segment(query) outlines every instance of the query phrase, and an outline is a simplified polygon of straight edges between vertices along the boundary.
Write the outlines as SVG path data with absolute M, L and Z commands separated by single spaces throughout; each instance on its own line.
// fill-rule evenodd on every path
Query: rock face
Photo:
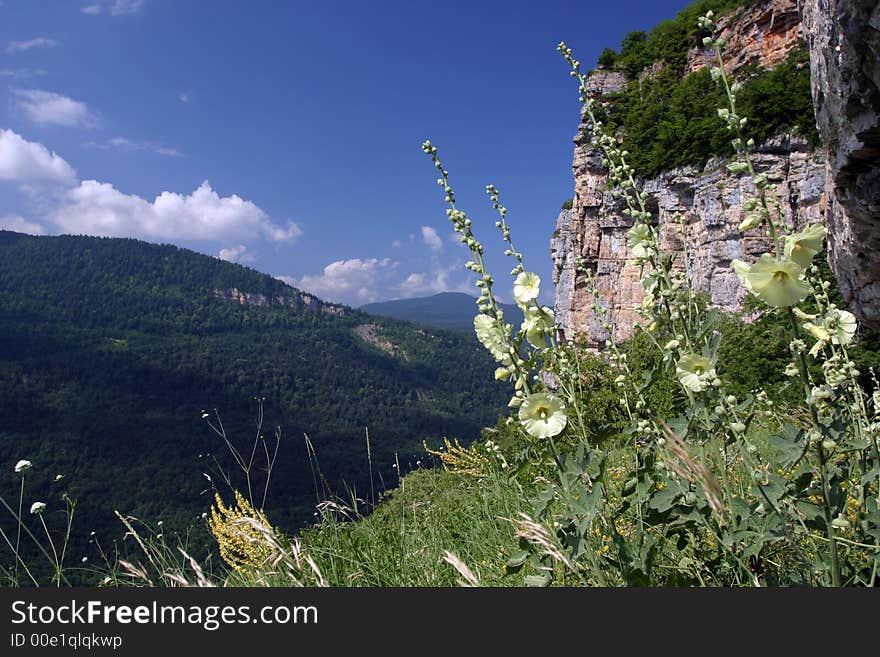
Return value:
M 594 344 L 607 338 L 592 310 L 593 300 L 584 274 L 578 271 L 578 262 L 592 272 L 599 292 L 599 302 L 607 309 L 618 340 L 630 337 L 638 317 L 636 311 L 642 301 L 641 272 L 628 251 L 626 234 L 633 222 L 621 214 L 622 205 L 607 192 L 601 153 L 579 128 L 573 159 L 575 190 L 572 209 L 559 215 L 551 244 L 556 288 L 555 313 L 564 338 L 581 335 Z M 675 254 L 678 265 L 687 268 L 697 288 L 709 293 L 712 303 L 726 310 L 737 310 L 746 292 L 729 264 L 735 258 L 752 261 L 773 247 L 761 230 L 742 232 L 737 227 L 746 216 L 741 207 L 753 190 L 749 177 L 732 175 L 725 167 L 725 159 L 711 160 L 702 171 L 693 166 L 670 170 L 642 184 L 649 196 L 648 208 L 659 225 L 662 247 Z M 777 184 L 776 196 L 787 222 L 798 228 L 824 220 L 826 212 L 826 154 L 824 150 L 810 151 L 805 141 L 784 135 L 758 146 L 753 160 L 758 173 L 766 172 L 771 183 Z M 733 58 L 729 71 L 752 63 L 771 68 L 803 43 L 796 0 L 762 0 L 719 22 L 722 37 L 728 44 L 728 56 Z M 622 89 L 627 80 L 619 73 L 598 68 L 590 77 L 587 91 L 597 100 Z M 694 71 L 707 63 L 703 47 L 691 50 L 686 68 Z
M 620 214 L 621 204 L 605 190 L 605 175 L 598 152 L 584 142 L 576 148 L 574 162 L 576 189 L 573 209 L 560 214 L 551 243 L 556 287 L 555 314 L 566 338 L 580 333 L 594 343 L 606 338 L 591 308 L 593 300 L 583 274 L 577 271 L 577 260 L 593 272 L 602 305 L 607 307 L 617 340 L 630 337 L 637 319 L 636 311 L 643 299 L 640 267 L 634 262 L 627 246 L 627 234 L 633 220 Z M 753 194 L 749 178 L 730 174 L 724 166 L 726 161 L 721 158 L 710 161 L 702 171 L 690 166 L 669 171 L 645 182 L 643 189 L 649 194 L 648 207 L 659 222 L 662 248 L 675 254 L 677 263 L 688 270 L 697 288 L 709 292 L 712 303 L 726 310 L 737 310 L 746 292 L 729 264 L 735 258 L 752 261 L 773 246 L 760 230 L 741 232 L 737 227 L 747 214 L 742 209 L 742 202 Z M 753 159 L 758 173 L 766 172 L 771 183 L 778 185 L 776 196 L 787 222 L 798 228 L 822 221 L 825 211 L 826 158 L 823 151 L 809 151 L 806 142 L 783 136 L 759 147 Z M 682 227 L 687 238 L 687 254 L 681 232 Z M 677 214 L 685 218 L 682 225 L 675 219 Z
M 727 44 L 725 51 L 730 69 L 734 71 L 746 65 L 752 64 L 770 68 L 783 61 L 791 50 L 801 45 L 803 36 L 796 0 L 759 0 L 752 6 L 718 19 L 719 36 Z M 699 46 L 689 51 L 686 71 L 690 73 L 715 63 L 714 52 L 710 49 Z
M 819 130 L 827 147 L 829 258 L 844 297 L 857 317 L 866 325 L 880 326 L 880 116 L 880 2 L 876 0 L 800 0 L 799 4 L 806 38 L 810 51 L 812 92 Z
M 240 291 L 237 287 L 227 289 L 217 289 L 213 291 L 216 298 L 234 302 L 240 305 L 266 307 L 272 305 L 286 306 L 294 312 L 304 311 L 321 313 L 342 316 L 348 315 L 348 309 L 344 306 L 325 302 L 309 294 L 296 291 L 292 294 L 287 296 L 277 296 L 271 299 L 262 294 Z

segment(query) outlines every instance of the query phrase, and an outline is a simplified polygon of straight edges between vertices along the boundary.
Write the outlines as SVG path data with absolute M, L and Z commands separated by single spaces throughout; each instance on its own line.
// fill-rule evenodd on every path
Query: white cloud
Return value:
M 144 3 L 144 0 L 116 0 L 109 6 L 109 13 L 115 16 L 136 13 L 141 9 Z
M 27 141 L 11 130 L 0 129 L 0 179 L 24 183 L 42 182 L 75 183 L 76 174 L 73 168 L 62 158 L 39 143 Z
M 353 304 L 366 303 L 378 299 L 387 277 L 398 264 L 389 258 L 379 259 L 375 258 L 363 259 L 356 258 L 332 262 L 326 266 L 320 275 L 306 275 L 297 280 L 286 277 L 279 277 L 294 286 L 311 293 L 325 300 Z
M 49 48 L 57 45 L 57 41 L 49 38 L 42 37 L 38 37 L 29 40 L 21 41 L 10 41 L 6 49 L 6 53 L 12 53 L 30 50 L 33 48 Z
M 88 142 L 84 144 L 85 147 L 106 150 L 141 151 L 149 152 L 170 157 L 182 157 L 183 153 L 174 148 L 150 142 L 141 142 L 135 141 L 122 137 L 114 137 L 104 142 Z
M 38 224 L 26 220 L 20 216 L 14 215 L 12 216 L 0 216 L 0 230 L 6 230 L 33 235 L 42 235 L 46 232 L 44 227 Z
M 436 230 L 428 226 L 421 226 L 422 241 L 433 251 L 438 252 L 443 249 L 443 243 Z
M 16 89 L 12 91 L 18 98 L 17 105 L 31 121 L 40 124 L 53 124 L 67 126 L 81 126 L 93 124 L 94 120 L 86 104 L 56 93 L 33 89 Z
M 143 6 L 145 0 L 105 0 L 102 2 L 95 2 L 81 8 L 81 12 L 88 15 L 99 15 L 105 10 L 112 16 L 117 16 L 138 13 Z
M 220 197 L 205 180 L 192 194 L 186 196 L 172 192 L 163 192 L 150 202 L 138 196 L 124 194 L 108 183 L 86 180 L 67 192 L 61 206 L 52 213 L 51 218 L 59 228 L 69 233 L 108 236 L 120 236 L 175 240 L 213 240 L 262 236 L 273 241 L 293 241 L 303 232 L 293 221 L 284 226 L 273 223 L 265 212 L 255 204 L 236 195 Z
M 187 93 L 179 93 L 178 98 L 182 103 L 186 104 L 190 102 L 190 95 Z
M 445 267 L 439 266 L 428 272 L 415 272 L 408 275 L 396 288 L 403 297 L 434 294 L 449 291 L 462 292 L 473 295 L 475 289 L 468 276 L 463 274 L 464 271 L 460 264 L 456 263 Z M 455 280 L 457 274 L 464 275 Z
M 392 241 L 391 246 L 393 248 L 400 248 L 401 246 L 401 241 L 397 239 L 396 239 Z
M 220 249 L 218 256 L 221 260 L 232 262 L 244 263 L 253 261 L 255 259 L 256 255 L 248 250 L 245 245 L 240 244 L 236 246 Z
M 47 74 L 44 69 L 37 69 L 25 68 L 11 69 L 5 68 L 7 69 L 0 69 L 0 77 L 5 77 L 13 79 L 23 79 Z

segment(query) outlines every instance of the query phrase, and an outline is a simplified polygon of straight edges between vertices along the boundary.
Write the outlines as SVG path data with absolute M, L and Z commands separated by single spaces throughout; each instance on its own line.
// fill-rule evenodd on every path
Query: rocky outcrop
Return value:
M 264 307 L 275 305 L 289 307 L 293 312 L 302 311 L 319 312 L 339 316 L 347 315 L 348 309 L 344 306 L 325 302 L 307 293 L 298 293 L 288 296 L 277 296 L 270 298 L 263 294 L 240 291 L 237 287 L 227 289 L 217 289 L 213 291 L 216 298 L 237 303 L 241 305 Z
M 843 295 L 864 325 L 880 326 L 880 116 L 880 2 L 876 0 L 800 0 L 799 5 L 810 54 L 812 92 L 819 130 L 828 150 L 827 168 L 829 197 L 827 220 L 829 231 L 829 259 Z
M 397 345 L 392 342 L 382 335 L 381 329 L 378 325 L 372 324 L 360 324 L 352 329 L 353 333 L 365 342 L 393 357 L 400 357 L 407 361 L 409 360 L 405 352 Z
M 566 338 L 580 333 L 594 343 L 606 337 L 591 308 L 593 299 L 583 274 L 577 271 L 578 261 L 593 273 L 602 305 L 606 307 L 617 339 L 629 338 L 638 319 L 636 311 L 643 299 L 640 266 L 634 262 L 627 246 L 627 233 L 633 222 L 621 214 L 621 203 L 605 190 L 605 174 L 598 151 L 581 138 L 575 151 L 574 164 L 576 189 L 573 209 L 560 214 L 551 243 L 556 287 L 555 314 Z M 738 309 L 746 292 L 729 264 L 735 258 L 751 261 L 773 247 L 761 230 L 741 232 L 737 227 L 746 215 L 741 204 L 754 193 L 749 177 L 732 175 L 724 166 L 726 161 L 718 157 L 701 170 L 690 166 L 669 171 L 645 182 L 643 188 L 649 195 L 648 207 L 659 224 L 662 248 L 674 254 L 677 264 L 687 268 L 696 288 L 708 292 L 713 304 L 727 310 Z M 825 153 L 809 150 L 805 141 L 783 136 L 758 147 L 753 160 L 758 171 L 767 173 L 770 182 L 777 185 L 776 197 L 788 223 L 798 227 L 822 221 L 825 210 Z
M 600 150 L 592 146 L 582 126 L 575 138 L 573 165 L 575 188 L 572 209 L 559 215 L 551 243 L 556 289 L 555 312 L 564 338 L 578 334 L 597 344 L 606 337 L 592 310 L 592 294 L 586 284 L 586 276 L 578 270 L 579 263 L 593 273 L 601 304 L 607 309 L 618 340 L 631 336 L 638 317 L 636 311 L 643 299 L 640 267 L 633 262 L 625 236 L 632 224 L 621 212 L 623 206 L 606 191 L 606 177 Z M 741 204 L 754 193 L 749 177 L 730 174 L 723 159 L 715 158 L 702 169 L 686 167 L 668 171 L 642 184 L 649 196 L 648 207 L 659 227 L 663 249 L 675 254 L 677 266 L 686 267 L 697 289 L 707 292 L 714 304 L 726 310 L 738 309 L 746 293 L 729 264 L 735 258 L 750 261 L 773 248 L 761 230 L 742 232 L 737 227 L 745 217 Z M 757 147 L 754 160 L 757 171 L 766 172 L 771 182 L 777 185 L 776 196 L 787 223 L 797 228 L 824 220 L 826 212 L 826 155 L 823 150 L 811 151 L 805 141 L 784 134 Z M 803 43 L 797 0 L 762 0 L 718 21 L 726 44 L 726 68 L 731 72 L 751 63 L 771 68 Z M 590 75 L 587 92 L 600 103 L 624 87 L 627 81 L 620 73 L 599 68 Z M 690 50 L 686 70 L 693 71 L 707 64 L 708 53 L 701 45 Z
M 783 61 L 792 50 L 802 44 L 803 36 L 797 0 L 762 0 L 747 7 L 718 19 L 719 36 L 725 43 L 726 68 L 734 73 L 743 66 L 754 65 L 770 68 Z M 716 64 L 714 51 L 699 44 L 690 50 L 685 68 L 688 73 Z

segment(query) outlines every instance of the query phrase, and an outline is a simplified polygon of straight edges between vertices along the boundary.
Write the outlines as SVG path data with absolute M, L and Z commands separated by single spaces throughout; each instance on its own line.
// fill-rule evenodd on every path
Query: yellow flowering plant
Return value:
M 422 145 L 441 175 L 450 222 L 474 255 L 467 267 L 480 277 L 476 336 L 500 363 L 494 378 L 515 382 L 508 424 L 521 434 L 524 446 L 512 471 L 538 472 L 545 488 L 533 501 L 533 517 L 516 522 L 524 550 L 509 561 L 508 570 L 533 569 L 527 583 L 544 586 L 557 579 L 602 585 L 713 584 L 736 585 L 801 584 L 875 584 L 880 582 L 880 394 L 869 395 L 858 385 L 859 374 L 846 351 L 858 335 L 855 315 L 833 305 L 813 259 L 821 253 L 826 228 L 814 224 L 797 232 L 784 221 L 769 174 L 758 171 L 736 99 L 740 86 L 726 75 L 712 11 L 699 20 L 705 46 L 716 53 L 711 77 L 724 89 L 728 104 L 717 112 L 730 133 L 736 155 L 726 166 L 732 174 L 748 177 L 753 195 L 743 203 L 749 213 L 739 230 L 765 230 L 773 249 L 751 263 L 735 259 L 730 265 L 763 312 L 779 314 L 789 320 L 791 361 L 783 372 L 803 393 L 799 408 L 777 409 L 763 390 L 740 397 L 729 393 L 719 361 L 719 315 L 696 291 L 686 269 L 661 248 L 659 219 L 650 213 L 647 193 L 641 190 L 618 135 L 604 127 L 579 62 L 564 42 L 558 48 L 579 83 L 585 128 L 593 146 L 602 151 L 611 195 L 622 202 L 629 252 L 642 269 L 641 333 L 658 356 L 646 370 L 636 370 L 616 336 L 588 266 L 578 270 L 594 293 L 593 318 L 605 337 L 601 353 L 618 394 L 628 458 L 610 467 L 607 452 L 586 415 L 578 349 L 557 341 L 552 310 L 539 306 L 540 278 L 528 270 L 511 240 L 505 209 L 494 186 L 487 187 L 508 256 L 515 258 L 513 293 L 525 319 L 517 331 L 503 320 L 471 221 L 456 205 L 448 175 L 430 141 Z M 661 380 L 673 380 L 684 402 L 682 413 L 669 417 L 652 404 L 651 387 Z M 665 229 L 678 231 L 688 261 L 688 220 L 679 216 Z

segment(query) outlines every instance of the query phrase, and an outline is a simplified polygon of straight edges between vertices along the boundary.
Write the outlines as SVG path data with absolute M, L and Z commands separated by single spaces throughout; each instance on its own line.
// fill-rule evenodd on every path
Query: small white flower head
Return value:
M 506 367 L 500 367 L 495 370 L 494 375 L 495 380 L 499 380 L 503 381 L 508 379 L 510 375 L 510 370 Z
M 548 438 L 558 435 L 566 426 L 567 418 L 563 402 L 557 397 L 549 393 L 534 393 L 525 398 L 519 408 L 518 416 L 526 431 L 532 436 L 539 438 Z
M 16 474 L 20 474 L 32 468 L 32 463 L 28 460 L 20 460 L 14 465 L 14 470 Z
M 41 514 L 44 510 L 46 508 L 46 504 L 42 502 L 35 502 L 31 505 L 30 512 L 32 514 Z
M 686 354 L 678 362 L 676 366 L 676 374 L 682 386 L 694 392 L 700 392 L 707 389 L 711 381 L 716 377 L 713 363 L 707 358 L 703 356 L 695 354 Z
M 87 563 L 88 561 L 88 557 L 83 556 L 81 560 L 82 563 Z
M 760 215 L 754 214 L 748 216 L 739 226 L 739 230 L 742 231 L 750 230 L 758 227 L 761 223 L 761 219 Z
M 64 476 L 61 474 L 56 474 L 56 475 L 54 478 L 54 482 L 59 482 L 63 480 Z
M 519 273 L 514 283 L 514 297 L 517 303 L 521 305 L 526 305 L 530 302 L 538 297 L 540 290 L 540 277 L 532 272 L 524 271 Z
M 201 419 L 206 419 L 209 417 L 209 413 L 205 411 L 202 411 L 201 417 L 203 418 Z

